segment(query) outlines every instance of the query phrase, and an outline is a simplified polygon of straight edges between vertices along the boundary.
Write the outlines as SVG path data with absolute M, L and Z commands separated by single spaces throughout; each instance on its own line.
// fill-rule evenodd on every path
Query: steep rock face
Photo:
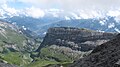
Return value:
M 99 46 L 94 49 L 92 53 L 88 56 L 75 62 L 70 66 L 68 67 L 74 67 L 72 66 L 77 67 L 120 67 L 120 33 L 117 37 L 116 35 L 116 38 Z
M 53 45 L 62 46 L 68 47 L 74 50 L 83 51 L 88 51 L 94 49 L 96 46 L 108 41 L 113 38 L 116 34 L 117 33 L 109 33 L 97 32 L 85 29 L 74 28 L 70 27 L 53 27 L 55 28 L 50 28 L 47 33 L 42 43 L 38 49 L 37 51 L 39 51 L 42 47 L 49 46 Z

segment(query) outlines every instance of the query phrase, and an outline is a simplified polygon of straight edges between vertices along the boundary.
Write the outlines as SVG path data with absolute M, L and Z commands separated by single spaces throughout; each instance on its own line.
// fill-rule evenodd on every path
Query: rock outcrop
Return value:
M 40 46 L 37 50 L 38 51 L 40 51 L 41 48 L 47 46 L 55 45 L 59 46 L 63 46 L 71 48 L 72 50 L 85 51 L 93 50 L 96 46 L 108 41 L 114 37 L 115 35 L 116 37 L 116 33 L 106 33 L 93 31 L 91 30 L 83 29 L 68 27 L 53 27 L 55 28 L 50 28 L 47 33 L 41 45 Z
M 75 62 L 70 66 L 68 67 L 120 67 L 120 34 L 116 36 L 116 38 L 101 45 L 95 48 L 89 56 L 86 56 L 86 57 Z

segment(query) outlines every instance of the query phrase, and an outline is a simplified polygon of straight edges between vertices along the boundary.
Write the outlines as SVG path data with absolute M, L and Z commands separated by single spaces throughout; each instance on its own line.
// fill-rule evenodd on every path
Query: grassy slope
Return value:
M 56 51 L 51 49 L 48 47 L 44 48 L 42 48 L 41 51 L 41 56 L 45 58 L 45 59 L 50 58 L 52 59 L 52 57 L 57 59 L 56 60 L 56 61 L 63 62 L 67 62 L 71 61 L 71 58 L 70 58 L 62 53 L 60 52 L 56 52 Z
M 45 66 L 51 64 L 57 64 L 59 63 L 55 61 L 51 61 L 43 59 L 39 59 L 39 60 L 28 65 L 25 67 L 40 67 Z
M 6 61 L 11 64 L 14 64 L 19 66 L 23 66 L 29 64 L 31 61 L 31 57 L 30 59 L 29 54 L 25 53 L 27 54 L 24 54 L 20 52 L 7 52 L 9 53 L 1 54 L 0 53 L 0 58 L 5 61 Z
M 27 42 L 26 37 L 25 35 L 24 37 L 24 35 L 17 32 L 11 29 L 6 28 L 2 28 L 6 31 L 2 34 L 0 32 L 0 51 L 1 49 L 0 54 L 0 59 L 6 61 L 11 64 L 16 64 L 14 65 L 22 66 L 30 63 L 32 59 L 30 58 L 30 54 L 28 53 L 23 53 L 19 51 L 20 52 L 13 52 L 8 49 L 9 48 L 5 46 L 10 44 L 7 43 L 11 43 L 15 45 L 16 45 L 16 47 L 20 49 L 20 48 L 24 48 L 23 42 L 24 43 L 25 42 L 26 43 Z
M 36 61 L 31 63 L 25 67 L 41 67 L 46 66 L 50 64 L 60 64 L 64 65 L 65 64 L 72 63 L 72 62 L 71 58 L 70 58 L 63 54 L 59 52 L 57 52 L 54 50 L 52 50 L 48 47 L 44 48 L 42 48 L 41 51 L 40 57 L 36 57 L 35 59 Z M 54 58 L 55 58 L 55 59 L 54 60 Z M 58 60 L 55 60 L 56 59 Z
M 52 64 L 59 64 L 64 66 L 65 67 L 69 64 L 71 64 L 74 60 L 72 56 L 70 57 L 69 57 L 66 55 L 62 53 L 52 49 L 49 47 L 45 47 L 41 49 L 39 59 L 37 56 L 36 58 L 38 59 L 34 59 L 37 61 L 33 62 L 26 67 L 41 67 L 46 66 Z M 81 57 L 90 53 L 92 51 L 88 52 L 85 52 L 87 53 L 81 52 Z
M 69 64 L 73 62 L 60 62 L 47 60 L 43 59 L 39 59 L 38 61 L 30 63 L 30 64 L 25 67 L 42 67 L 46 66 L 50 64 L 58 64 L 62 65 L 66 67 L 67 65 L 65 64 Z
M 4 45 L 5 43 L 2 42 L 4 41 L 8 43 L 13 43 L 19 45 L 17 46 L 22 46 L 24 40 L 25 42 L 26 40 L 26 39 L 24 35 L 20 34 L 17 32 L 13 30 L 9 29 L 5 29 L 5 33 L 7 34 L 3 34 L 6 36 L 4 37 L 1 33 L 0 36 L 0 44 Z

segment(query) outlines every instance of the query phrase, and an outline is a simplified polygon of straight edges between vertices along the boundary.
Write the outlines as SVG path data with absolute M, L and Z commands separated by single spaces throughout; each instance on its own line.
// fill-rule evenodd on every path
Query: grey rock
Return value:
M 120 57 L 120 34 L 117 36 L 115 36 L 117 37 L 112 40 L 110 40 L 110 41 L 103 44 L 97 47 L 93 50 L 91 54 L 82 59 L 79 59 L 79 60 L 75 62 L 71 65 L 68 67 L 120 67 L 120 59 L 119 61 Z
M 50 28 L 47 33 L 43 41 L 37 50 L 38 51 L 40 51 L 41 48 L 46 46 L 50 46 L 55 44 L 55 45 L 68 47 L 72 49 L 73 50 L 84 51 L 88 51 L 92 50 L 97 46 L 108 41 L 117 35 L 117 33 L 108 33 L 98 32 L 86 29 L 82 29 L 70 27 L 53 27 L 55 28 Z

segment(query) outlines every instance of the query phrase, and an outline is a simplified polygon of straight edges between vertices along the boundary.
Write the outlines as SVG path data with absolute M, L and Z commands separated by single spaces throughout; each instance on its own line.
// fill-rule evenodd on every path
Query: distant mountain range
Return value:
M 64 10 L 54 9 L 47 10 L 43 10 L 44 16 L 40 17 L 36 17 L 38 18 L 28 15 L 29 14 L 25 11 L 21 11 L 21 14 L 19 11 L 14 14 L 14 15 L 7 11 L 5 11 L 1 9 L 0 9 L 2 12 L 2 16 L 0 18 L 2 20 L 9 22 L 13 24 L 15 24 L 21 27 L 25 27 L 23 28 L 28 29 L 41 36 L 45 36 L 47 29 L 51 28 L 52 27 L 71 27 L 86 28 L 98 31 L 107 32 L 120 32 L 120 23 L 118 15 L 113 15 L 110 11 L 106 13 L 107 14 L 98 11 L 94 12 L 91 12 L 91 14 L 84 14 L 86 13 L 82 11 L 72 12 L 65 12 Z

